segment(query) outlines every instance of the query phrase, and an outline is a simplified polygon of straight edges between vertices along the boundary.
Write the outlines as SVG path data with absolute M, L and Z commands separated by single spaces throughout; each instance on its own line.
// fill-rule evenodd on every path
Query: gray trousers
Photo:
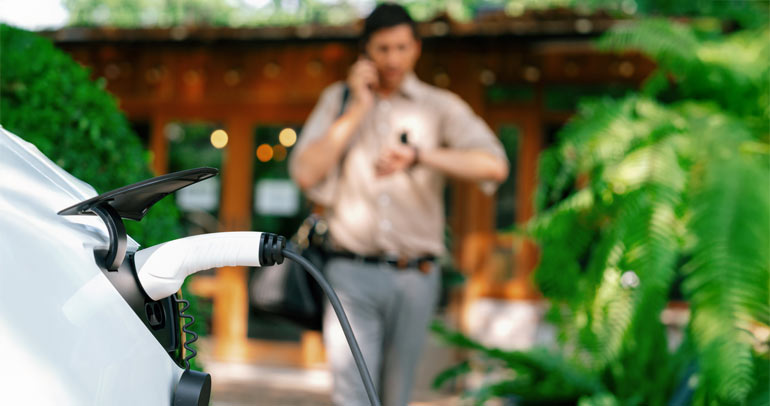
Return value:
M 365 359 L 383 406 L 404 406 L 408 404 L 413 383 L 415 370 L 429 323 L 432 318 L 439 294 L 440 271 L 436 265 L 427 275 L 416 269 L 399 269 L 385 264 L 368 264 L 338 257 L 327 263 L 325 273 L 340 299 Z M 333 377 L 333 400 L 336 406 L 364 406 L 369 404 L 361 378 L 335 313 L 327 301 L 324 315 L 323 336 L 329 362 Z

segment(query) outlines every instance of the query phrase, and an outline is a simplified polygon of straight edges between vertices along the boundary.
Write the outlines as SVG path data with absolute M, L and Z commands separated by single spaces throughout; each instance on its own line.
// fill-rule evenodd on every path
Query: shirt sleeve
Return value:
M 342 100 L 343 86 L 340 82 L 327 87 L 322 93 L 317 103 L 303 127 L 297 141 L 289 158 L 289 168 L 290 176 L 296 181 L 295 174 L 299 163 L 297 158 L 301 152 L 319 138 L 325 135 L 338 116 L 341 108 Z M 318 183 L 303 191 L 309 199 L 323 206 L 328 206 L 332 202 L 339 177 L 340 169 L 338 164 L 330 170 L 328 174 Z
M 441 105 L 443 118 L 441 131 L 443 144 L 451 149 L 478 150 L 488 153 L 503 160 L 510 166 L 503 146 L 498 138 L 484 121 L 474 113 L 470 106 L 457 96 L 447 92 Z M 477 182 L 486 195 L 493 195 L 500 183 L 491 180 Z

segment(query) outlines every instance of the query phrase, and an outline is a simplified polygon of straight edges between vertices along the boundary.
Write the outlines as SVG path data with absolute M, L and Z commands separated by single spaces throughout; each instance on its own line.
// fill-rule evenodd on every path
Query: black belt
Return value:
M 415 268 L 424 273 L 429 273 L 436 260 L 435 256 L 429 255 L 410 258 L 406 257 L 388 256 L 372 256 L 360 255 L 346 251 L 331 251 L 331 257 L 339 257 L 372 264 L 387 264 L 399 269 Z

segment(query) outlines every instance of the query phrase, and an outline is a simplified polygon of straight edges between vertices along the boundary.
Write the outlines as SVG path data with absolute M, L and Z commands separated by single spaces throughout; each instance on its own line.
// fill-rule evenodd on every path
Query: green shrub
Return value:
M 78 64 L 67 54 L 55 48 L 50 41 L 35 34 L 5 25 L 0 25 L 0 123 L 8 130 L 35 145 L 54 162 L 75 176 L 89 183 L 100 193 L 152 177 L 148 164 L 149 154 L 142 147 L 138 138 L 132 131 L 127 120 L 117 106 L 116 100 L 104 90 L 103 78 L 94 82 L 89 79 L 89 71 Z M 179 216 L 171 197 L 166 198 L 154 206 L 141 223 L 125 221 L 130 235 L 144 247 L 180 237 Z
M 38 147 L 42 153 L 71 174 L 90 184 L 100 193 L 153 177 L 149 164 L 149 153 L 143 149 L 139 139 L 133 132 L 126 118 L 118 108 L 116 100 L 104 89 L 104 80 L 90 81 L 88 70 L 77 63 L 67 54 L 55 48 L 50 41 L 38 35 L 6 25 L 0 25 L 0 122 L 6 129 Z M 179 214 L 172 196 L 168 196 L 153 206 L 141 222 L 125 221 L 127 232 L 144 247 L 181 237 Z M 195 298 L 185 292 L 185 297 L 191 301 L 191 314 L 200 314 L 200 309 Z M 198 334 L 204 333 L 202 320 L 193 326 Z

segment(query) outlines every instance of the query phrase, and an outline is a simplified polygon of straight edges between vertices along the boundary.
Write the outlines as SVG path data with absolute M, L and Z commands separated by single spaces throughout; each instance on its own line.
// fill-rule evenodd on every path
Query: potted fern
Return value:
M 559 328 L 559 347 L 512 353 L 489 348 L 437 325 L 434 329 L 449 342 L 469 349 L 508 372 L 506 376 L 471 393 L 478 404 L 492 397 L 503 397 L 513 404 L 646 405 L 683 404 L 768 404 L 768 341 L 762 334 L 770 328 L 770 145 L 768 137 L 770 77 L 770 32 L 766 26 L 725 35 L 662 19 L 647 19 L 613 29 L 598 42 L 607 51 L 639 50 L 659 64 L 641 91 L 618 99 L 583 101 L 574 119 L 560 132 L 558 143 L 541 155 L 537 202 L 539 213 L 525 231 L 539 242 L 541 257 L 534 281 L 550 304 L 549 320 Z M 676 282 L 691 311 L 682 342 L 671 348 L 661 316 Z M 437 384 L 472 369 L 466 362 L 438 377 Z

